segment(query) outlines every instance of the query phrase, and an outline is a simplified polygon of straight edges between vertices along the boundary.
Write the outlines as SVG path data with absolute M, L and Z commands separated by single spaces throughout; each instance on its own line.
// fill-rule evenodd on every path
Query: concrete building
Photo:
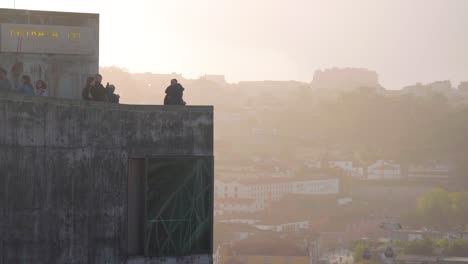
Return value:
M 213 201 L 213 108 L 205 106 L 142 106 L 122 105 L 54 98 L 25 96 L 12 93 L 0 93 L 0 264 L 22 263 L 27 264 L 84 263 L 94 264 L 171 263 L 212 263 Z
M 67 98 L 81 98 L 81 91 L 86 82 L 86 78 L 90 75 L 98 73 L 99 67 L 99 14 L 91 14 L 56 12 L 9 9 L 0 9 L 0 66 L 8 71 L 8 78 L 16 87 L 22 75 L 29 75 L 33 81 L 44 80 L 47 84 L 51 96 Z

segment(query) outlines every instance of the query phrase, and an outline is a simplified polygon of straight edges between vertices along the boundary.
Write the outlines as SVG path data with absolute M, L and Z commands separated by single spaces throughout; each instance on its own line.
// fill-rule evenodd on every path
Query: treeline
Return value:
M 428 193 L 422 195 L 417 202 L 417 207 L 415 211 L 407 212 L 402 215 L 402 219 L 403 225 L 410 226 L 418 228 L 425 227 L 437 230 L 468 231 L 468 192 L 448 192 L 443 189 L 437 188 Z
M 468 145 L 466 138 L 468 131 L 468 107 L 454 107 L 441 95 L 425 98 L 406 95 L 393 97 L 365 92 L 356 92 L 343 95 L 336 100 L 321 103 L 319 108 L 320 114 L 318 123 L 325 141 L 332 144 L 339 144 L 356 149 L 363 160 L 382 158 L 410 162 L 434 159 L 462 158 Z
M 414 255 L 433 256 L 437 255 L 441 255 L 453 257 L 468 257 L 468 240 L 449 240 L 445 239 L 439 240 L 426 239 L 422 240 L 416 240 L 407 242 L 399 241 L 394 244 L 403 249 L 403 254 Z
M 374 243 L 367 241 L 353 241 L 351 244 L 351 250 L 352 250 L 355 263 L 379 263 L 378 257 L 386 247 L 391 246 L 396 255 L 408 255 L 431 256 L 463 257 L 468 257 L 468 240 L 460 240 L 462 239 L 455 240 L 441 239 L 437 240 L 433 239 L 422 239 L 424 240 L 402 241 L 392 241 L 394 242 L 384 244 Z M 366 261 L 364 258 L 366 250 L 372 259 Z
M 336 150 L 346 153 L 343 156 L 369 164 L 378 159 L 394 160 L 404 166 L 413 163 L 431 161 L 447 161 L 454 162 L 459 170 L 455 173 L 465 179 L 468 172 L 468 156 L 466 152 L 468 144 L 468 105 L 458 104 L 453 104 L 442 95 L 438 94 L 426 97 L 420 97 L 409 95 L 384 95 L 365 90 L 347 93 L 335 98 L 321 98 L 312 90 L 297 89 L 293 90 L 285 103 L 285 108 L 278 107 L 278 111 L 272 110 L 269 116 L 265 118 L 271 124 L 279 128 L 282 135 L 293 136 L 307 140 L 301 141 L 301 147 L 307 146 L 330 153 Z

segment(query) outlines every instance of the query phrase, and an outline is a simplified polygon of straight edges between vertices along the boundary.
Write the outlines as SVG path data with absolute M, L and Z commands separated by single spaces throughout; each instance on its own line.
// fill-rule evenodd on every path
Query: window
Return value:
M 173 157 L 169 158 L 153 158 L 147 159 L 147 169 L 146 182 L 145 205 L 146 210 L 144 247 L 146 256 L 151 257 L 180 256 L 187 255 L 212 254 L 212 205 L 213 199 L 212 195 L 213 177 L 213 157 Z

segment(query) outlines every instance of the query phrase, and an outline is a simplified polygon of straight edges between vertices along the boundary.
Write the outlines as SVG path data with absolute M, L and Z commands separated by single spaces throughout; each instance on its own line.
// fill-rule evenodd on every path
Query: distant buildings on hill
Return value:
M 377 72 L 359 68 L 331 68 L 333 69 L 317 70 L 314 75 L 311 85 L 312 89 L 325 92 L 333 93 L 348 92 L 363 89 L 367 89 L 371 91 L 382 92 L 386 90 L 379 84 Z
M 457 89 L 453 88 L 451 82 L 447 80 L 443 81 L 438 81 L 427 84 L 423 85 L 425 84 L 418 83 L 414 85 L 407 86 L 402 88 L 401 92 L 404 94 L 409 94 L 422 97 L 425 96 L 431 96 L 435 94 L 440 94 L 446 96 L 451 96 L 457 93 Z
M 210 87 L 221 88 L 227 88 L 231 91 L 249 97 L 261 97 L 263 105 L 267 104 L 275 105 L 275 107 L 281 107 L 281 97 L 286 94 L 296 91 L 306 92 L 314 95 L 315 99 L 323 97 L 334 97 L 341 94 L 355 91 L 372 92 L 387 96 L 411 95 L 420 97 L 424 97 L 438 95 L 443 95 L 451 101 L 459 103 L 468 103 L 468 82 L 461 82 L 457 87 L 453 86 L 449 80 L 436 81 L 428 84 L 417 83 L 413 85 L 408 85 L 398 90 L 392 89 L 387 91 L 379 82 L 379 75 L 374 71 L 363 68 L 332 68 L 328 69 L 315 71 L 314 75 L 310 83 L 291 80 L 285 81 L 264 80 L 262 81 L 240 81 L 237 83 L 228 83 L 225 76 L 220 74 L 206 74 L 201 76 L 197 79 L 188 79 L 177 73 L 162 74 L 150 73 L 135 73 L 131 75 L 135 80 L 147 82 L 147 86 L 163 87 L 170 79 L 175 78 L 187 84 L 193 89 Z M 213 83 L 209 86 L 206 81 Z
M 400 179 L 401 177 L 401 169 L 399 164 L 395 164 L 394 162 L 390 161 L 379 160 L 367 167 L 367 179 L 372 180 L 393 180 Z
M 401 179 L 418 180 L 448 180 L 455 168 L 452 163 L 443 161 L 429 161 L 409 164 L 405 171 L 401 165 L 391 160 L 377 160 L 366 166 L 354 162 L 349 160 L 329 161 L 318 161 L 313 161 L 303 164 L 308 168 L 318 169 L 329 168 L 334 168 L 342 170 L 345 176 L 349 176 L 357 179 L 372 180 L 397 180 Z
M 247 179 L 227 181 L 219 180 L 215 182 L 215 215 L 220 215 L 236 213 L 255 213 L 264 210 L 271 202 L 278 201 L 288 194 L 317 195 L 336 195 L 340 193 L 339 178 L 319 179 L 309 179 L 299 178 L 283 177 L 281 178 L 269 178 Z
M 394 161 L 388 160 L 377 160 L 365 166 L 361 164 L 346 160 L 338 161 L 315 161 L 306 163 L 304 166 L 318 177 L 292 176 L 284 174 L 280 177 L 255 177 L 256 172 L 249 172 L 249 176 L 239 178 L 242 174 L 237 173 L 233 175 L 220 173 L 225 178 L 215 181 L 215 208 L 214 212 L 216 216 L 231 214 L 253 214 L 265 210 L 274 202 L 281 200 L 287 195 L 314 195 L 323 196 L 340 194 L 340 170 L 342 176 L 354 178 L 359 180 L 380 181 L 414 180 L 447 182 L 455 168 L 451 163 L 438 161 L 415 163 L 404 166 Z M 316 170 L 329 170 L 335 168 L 335 172 L 312 172 Z M 338 203 L 348 204 L 352 201 L 342 201 L 338 199 Z M 302 173 L 307 175 L 307 171 Z
M 228 84 L 227 83 L 224 75 L 217 75 L 211 74 L 209 75 L 205 75 L 200 78 L 200 79 L 210 81 L 216 83 L 218 85 L 224 86 Z

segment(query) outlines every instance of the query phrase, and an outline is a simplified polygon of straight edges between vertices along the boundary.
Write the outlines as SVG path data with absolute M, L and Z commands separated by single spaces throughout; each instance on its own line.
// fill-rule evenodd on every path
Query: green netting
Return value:
M 212 254 L 212 211 L 213 161 L 213 157 L 189 157 L 185 158 L 160 158 L 148 159 L 146 199 L 145 238 L 145 255 L 162 257 L 167 256 L 180 256 L 198 254 Z

